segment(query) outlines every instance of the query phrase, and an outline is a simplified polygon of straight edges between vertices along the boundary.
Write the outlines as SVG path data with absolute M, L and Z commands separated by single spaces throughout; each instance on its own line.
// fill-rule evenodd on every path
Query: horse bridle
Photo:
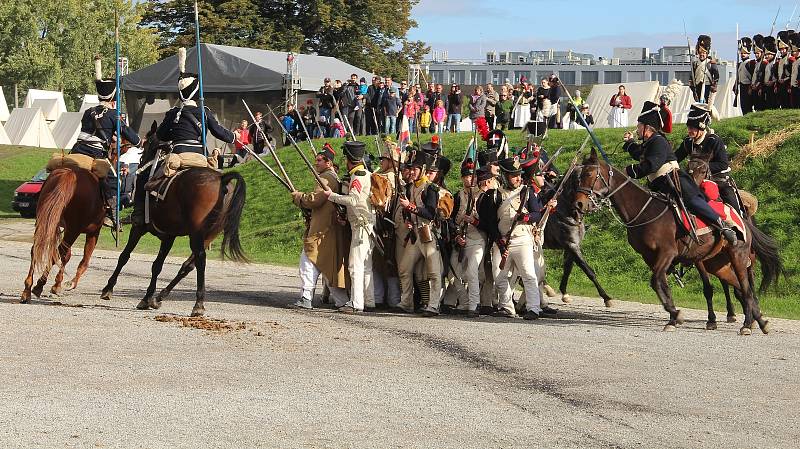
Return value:
M 632 178 L 628 177 L 618 186 L 609 192 L 604 194 L 594 188 L 598 181 L 598 179 L 602 181 L 606 189 L 611 189 L 610 182 L 614 174 L 613 169 L 610 165 L 608 179 L 603 178 L 600 164 L 593 164 L 591 165 L 580 165 L 581 170 L 585 167 L 593 167 L 597 169 L 595 179 L 590 188 L 585 188 L 578 185 L 576 192 L 585 194 L 592 203 L 592 210 L 600 209 L 604 206 L 608 206 L 612 212 L 612 216 L 621 224 L 627 228 L 632 228 L 647 225 L 659 219 L 670 208 L 666 204 L 663 210 L 653 218 L 641 223 L 633 224 L 643 214 L 655 197 L 652 192 L 648 192 L 649 198 L 634 217 L 626 222 L 616 215 L 611 204 L 611 198 L 628 184 L 632 182 Z M 578 209 L 580 214 L 584 213 L 582 210 Z M 640 188 L 639 184 L 632 183 Z

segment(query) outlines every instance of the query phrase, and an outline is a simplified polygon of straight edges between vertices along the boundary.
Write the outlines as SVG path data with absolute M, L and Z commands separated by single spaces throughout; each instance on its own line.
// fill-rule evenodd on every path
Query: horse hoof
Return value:
M 140 310 L 147 310 L 149 307 L 148 301 L 147 301 L 144 299 L 143 299 L 137 304 L 136 308 Z
M 152 299 L 148 301 L 148 306 L 153 309 L 158 309 L 162 306 L 162 302 L 160 300 L 156 300 Z
M 604 300 L 604 304 L 606 308 L 611 308 L 615 306 L 614 300 L 610 299 L 606 300 Z
M 668 324 L 664 326 L 663 331 L 666 332 L 674 332 L 676 329 L 675 325 L 669 324 Z
M 769 321 L 765 321 L 763 326 L 761 328 L 763 334 L 767 334 L 771 331 L 771 327 L 769 323 Z
M 193 317 L 199 317 L 204 315 L 204 307 L 199 307 L 195 306 L 192 311 L 190 316 Z
M 566 294 L 564 294 L 561 299 L 563 303 L 567 303 L 567 304 L 572 302 L 572 299 L 570 295 Z
M 706 326 L 706 330 L 715 330 L 717 329 L 717 325 L 716 322 L 707 322 Z
M 52 287 L 50 291 L 51 293 L 52 294 L 56 296 L 61 296 L 62 292 L 63 292 L 63 288 L 59 287 L 57 289 L 54 285 L 54 287 Z
M 749 324 L 749 328 L 752 330 L 753 329 L 755 329 L 756 324 L 757 324 L 755 320 Z
M 30 302 L 31 295 L 30 292 L 24 291 L 21 296 L 20 300 L 20 304 L 26 304 Z
M 109 301 L 112 297 L 112 290 L 105 290 L 101 293 L 100 298 L 103 300 Z
M 77 282 L 76 284 L 75 280 L 70 280 L 67 284 L 66 291 L 69 291 L 74 290 L 77 286 Z
M 551 298 L 556 296 L 556 292 L 548 284 L 544 284 L 543 288 L 544 288 L 546 295 Z
M 744 336 L 748 336 L 752 334 L 752 330 L 748 327 L 744 326 L 740 329 L 739 334 L 739 335 Z
M 676 322 L 679 326 L 680 325 L 684 324 L 685 320 L 683 311 L 681 310 L 679 310 L 676 316 Z
M 37 298 L 41 298 L 42 290 L 43 292 L 43 287 L 39 286 L 35 286 L 31 291 Z M 30 294 L 28 299 L 29 300 L 30 298 Z
M 727 316 L 726 321 L 729 323 L 733 323 L 737 322 L 737 319 L 735 315 L 729 315 L 731 316 Z

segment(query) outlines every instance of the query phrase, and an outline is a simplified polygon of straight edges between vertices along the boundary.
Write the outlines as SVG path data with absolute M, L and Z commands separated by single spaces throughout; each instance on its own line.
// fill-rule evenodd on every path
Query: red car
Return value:
M 27 218 L 31 218 L 35 217 L 39 194 L 43 184 L 49 174 L 45 169 L 41 169 L 31 180 L 22 184 L 15 190 L 12 205 L 13 210 L 19 212 L 22 217 Z

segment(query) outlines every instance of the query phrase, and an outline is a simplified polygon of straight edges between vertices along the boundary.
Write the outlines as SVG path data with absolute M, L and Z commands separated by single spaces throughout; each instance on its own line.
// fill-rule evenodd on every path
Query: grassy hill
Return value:
M 757 219 L 760 227 L 780 242 L 789 277 L 777 290 L 762 298 L 762 304 L 769 315 L 800 318 L 800 293 L 797 288 L 797 276 L 800 271 L 800 244 L 793 236 L 800 234 L 800 198 L 792 192 L 800 191 L 796 161 L 800 160 L 800 135 L 796 134 L 777 146 L 777 150 L 769 156 L 750 159 L 735 175 L 739 186 L 757 195 L 760 201 Z M 248 198 L 241 228 L 243 244 L 252 260 L 259 262 L 294 265 L 299 257 L 303 224 L 301 214 L 291 203 L 287 191 L 259 165 L 251 162 L 237 168 L 247 180 Z M 609 293 L 616 298 L 659 302 L 649 286 L 649 270 L 638 255 L 626 243 L 624 229 L 605 211 L 586 218 L 591 227 L 584 244 L 585 255 Z M 730 154 L 736 154 L 752 137 L 759 139 L 781 131 L 800 121 L 800 111 L 770 111 L 722 121 L 714 124 L 713 128 L 727 143 Z M 9 191 L 5 186 L 27 180 L 46 161 L 49 150 L 11 150 L 7 147 L 0 147 L 0 212 L 7 213 L 13 188 Z M 553 130 L 545 145 L 551 153 L 561 145 L 567 148 L 555 164 L 564 169 L 586 136 L 584 130 Z M 292 180 L 299 189 L 312 189 L 314 182 L 294 148 L 283 148 L 279 154 Z M 613 163 L 621 166 L 630 162 L 628 155 L 621 148 L 623 129 L 601 129 L 596 132 Z M 705 308 L 699 278 L 692 272 L 685 289 L 675 288 L 673 292 L 679 305 Z M 454 161 L 461 161 L 471 133 L 447 134 L 443 139 L 444 152 Z M 575 269 L 570 282 L 570 291 L 577 294 L 597 295 L 582 271 Z M 548 280 L 556 286 L 560 275 L 561 253 L 548 252 Z M 524 137 L 519 130 L 508 133 L 511 146 L 524 145 Z M 685 126 L 677 124 L 670 138 L 676 145 L 685 135 Z M 142 243 L 141 251 L 152 252 L 157 251 L 157 242 L 151 238 Z M 458 187 L 457 166 L 448 177 L 448 187 Z M 176 243 L 176 254 L 189 252 L 187 242 L 183 239 Z M 100 243 L 103 248 L 113 246 L 113 242 L 105 233 Z M 374 138 L 362 137 L 373 153 L 375 146 Z M 335 148 L 341 147 L 341 139 L 332 139 Z M 310 155 L 308 144 L 304 143 L 300 146 Z M 430 136 L 422 135 L 423 141 Z

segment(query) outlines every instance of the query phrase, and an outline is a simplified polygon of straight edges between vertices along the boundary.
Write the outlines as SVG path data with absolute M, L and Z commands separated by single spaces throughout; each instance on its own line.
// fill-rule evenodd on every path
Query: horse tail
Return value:
M 224 232 L 221 250 L 222 257 L 239 262 L 249 262 L 241 245 L 239 235 L 239 227 L 242 213 L 245 205 L 246 191 L 246 184 L 240 173 L 236 172 L 230 172 L 223 175 L 221 181 L 221 189 L 225 189 L 230 182 L 235 180 L 235 186 L 231 196 L 230 204 L 224 212 L 222 219 L 223 231 Z
M 34 271 L 48 272 L 53 265 L 61 263 L 59 252 L 59 247 L 61 243 L 62 235 L 59 231 L 59 227 L 64 209 L 73 197 L 77 183 L 76 172 L 66 169 L 54 171 L 46 182 L 38 204 L 32 250 L 32 263 Z
M 782 260 L 780 256 L 778 243 L 771 237 L 756 227 L 756 225 L 748 220 L 744 220 L 748 230 L 752 236 L 752 248 L 761 266 L 762 278 L 759 288 L 759 292 L 764 292 L 772 285 L 777 283 L 779 276 L 785 273 Z

